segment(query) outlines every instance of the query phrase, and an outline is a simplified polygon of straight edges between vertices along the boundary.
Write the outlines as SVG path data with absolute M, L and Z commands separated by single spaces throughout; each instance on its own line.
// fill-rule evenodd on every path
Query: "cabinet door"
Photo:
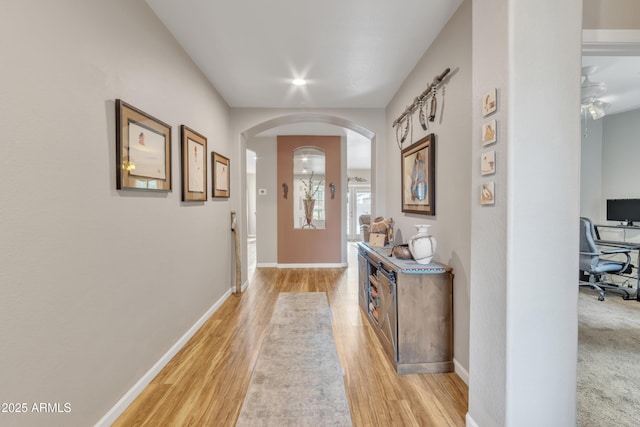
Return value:
M 359 271 L 359 287 L 358 291 L 359 297 L 359 304 L 366 312 L 367 310 L 369 286 L 368 275 L 368 260 L 363 254 L 359 253 L 358 257 Z
M 379 268 L 378 275 L 378 280 L 380 287 L 379 295 L 380 303 L 378 324 L 379 330 L 383 339 L 381 340 L 383 345 L 394 361 L 397 361 L 397 333 L 396 310 L 396 297 L 395 280 L 392 272 L 391 274 Z

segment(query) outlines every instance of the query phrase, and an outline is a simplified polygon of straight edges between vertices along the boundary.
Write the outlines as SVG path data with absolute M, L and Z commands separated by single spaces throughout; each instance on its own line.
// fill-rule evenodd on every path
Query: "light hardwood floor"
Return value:
M 113 425 L 122 426 L 234 426 L 240 411 L 255 361 L 279 292 L 326 292 L 332 312 L 334 335 L 339 356 L 345 371 L 345 387 L 354 426 L 464 426 L 467 409 L 468 386 L 455 374 L 397 375 L 358 306 L 357 283 L 357 255 L 354 246 L 350 244 L 348 269 L 288 269 L 258 268 L 252 276 L 250 286 L 241 296 L 232 295 L 212 316 L 177 355 L 167 365 Z

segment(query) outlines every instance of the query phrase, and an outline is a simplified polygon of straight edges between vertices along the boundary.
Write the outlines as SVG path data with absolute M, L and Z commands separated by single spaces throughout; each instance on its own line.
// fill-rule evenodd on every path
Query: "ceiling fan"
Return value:
M 594 65 L 582 67 L 582 86 L 581 84 L 582 96 L 581 111 L 586 120 L 587 112 L 591 115 L 592 119 L 596 120 L 604 117 L 607 111 L 611 105 L 599 99 L 606 91 L 606 84 L 602 82 L 594 82 L 589 78 L 598 68 Z

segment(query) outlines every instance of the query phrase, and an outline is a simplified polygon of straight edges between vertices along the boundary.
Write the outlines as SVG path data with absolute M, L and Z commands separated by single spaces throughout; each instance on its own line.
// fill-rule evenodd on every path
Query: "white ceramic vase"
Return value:
M 430 225 L 421 224 L 415 226 L 417 230 L 417 234 L 410 238 L 408 242 L 409 249 L 416 262 L 420 264 L 429 264 L 431 261 L 436 251 L 436 247 L 437 243 L 435 238 L 429 234 L 429 229 Z

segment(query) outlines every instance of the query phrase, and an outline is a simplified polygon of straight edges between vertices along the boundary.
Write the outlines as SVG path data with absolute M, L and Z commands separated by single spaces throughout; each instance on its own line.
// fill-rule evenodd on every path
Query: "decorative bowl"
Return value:
M 411 252 L 410 252 L 408 244 L 403 244 L 401 245 L 396 245 L 393 247 L 391 252 L 393 256 L 399 259 L 411 259 L 413 258 Z

